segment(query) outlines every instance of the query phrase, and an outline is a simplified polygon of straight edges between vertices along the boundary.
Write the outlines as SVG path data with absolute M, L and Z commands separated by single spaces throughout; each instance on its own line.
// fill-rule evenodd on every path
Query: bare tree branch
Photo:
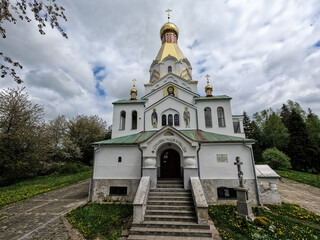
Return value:
M 60 32 L 63 37 L 68 38 L 68 37 L 64 30 L 60 26 L 59 21 L 62 19 L 68 21 L 64 13 L 65 9 L 61 6 L 56 3 L 56 0 L 16 0 L 15 2 L 10 0 L 0 0 L 0 34 L 2 38 L 6 38 L 6 30 L 3 26 L 3 22 L 10 22 L 16 24 L 18 20 L 22 21 L 25 20 L 29 23 L 32 19 L 28 16 L 28 8 L 33 14 L 33 18 L 38 24 L 38 29 L 40 34 L 43 35 L 45 34 L 44 28 L 47 27 L 46 23 L 50 25 L 52 29 L 56 28 Z M 1 74 L 2 79 L 7 75 L 9 75 L 19 84 L 23 82 L 21 78 L 16 73 L 15 69 L 19 68 L 21 69 L 24 67 L 18 62 L 13 60 L 0 51 L 0 58 L 2 58 L 2 63 L 0 64 Z

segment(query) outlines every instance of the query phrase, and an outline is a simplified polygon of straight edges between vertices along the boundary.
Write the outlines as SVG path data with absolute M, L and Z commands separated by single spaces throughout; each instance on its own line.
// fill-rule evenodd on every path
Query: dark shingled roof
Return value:
M 242 137 L 230 136 L 214 133 L 207 132 L 200 130 L 176 130 L 178 131 L 191 140 L 203 143 L 207 143 L 214 142 L 218 143 L 239 142 L 253 142 L 256 140 L 243 138 Z M 93 143 L 95 145 L 99 145 L 99 144 L 103 145 L 124 144 L 124 145 L 131 144 L 137 144 L 144 141 L 148 139 L 156 133 L 158 131 L 144 131 L 146 132 L 142 132 L 126 136 L 120 137 Z

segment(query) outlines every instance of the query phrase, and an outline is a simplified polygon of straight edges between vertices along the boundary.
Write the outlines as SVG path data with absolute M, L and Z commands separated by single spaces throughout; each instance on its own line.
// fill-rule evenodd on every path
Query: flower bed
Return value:
M 277 205 L 269 205 L 268 207 L 270 211 L 265 210 L 260 207 L 254 207 L 253 212 L 256 217 L 263 217 L 251 223 L 244 218 L 240 217 L 235 214 L 236 209 L 236 205 L 211 205 L 209 208 L 209 215 L 214 222 L 219 232 L 222 239 L 299 239 L 319 239 L 320 233 L 320 217 L 296 205 L 287 204 Z

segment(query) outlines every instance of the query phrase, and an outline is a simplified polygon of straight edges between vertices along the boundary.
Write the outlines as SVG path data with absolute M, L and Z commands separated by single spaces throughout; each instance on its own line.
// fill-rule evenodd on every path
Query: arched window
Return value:
M 171 73 L 172 71 L 172 67 L 170 66 L 168 66 L 168 73 Z
M 174 116 L 174 124 L 175 126 L 179 126 L 179 116 L 180 115 L 176 114 Z
M 121 111 L 120 116 L 120 130 L 124 130 L 125 128 L 126 116 L 126 112 L 125 111 Z
M 166 126 L 167 122 L 166 120 L 166 116 L 164 113 L 162 116 L 162 126 Z
M 225 120 L 224 111 L 222 107 L 218 107 L 217 109 L 218 119 L 218 123 L 219 127 L 225 127 Z
M 132 129 L 137 129 L 137 111 L 133 110 L 132 113 Z
M 172 114 L 169 114 L 168 117 L 168 125 L 171 126 L 173 125 L 173 118 Z
M 212 128 L 212 118 L 211 109 L 208 107 L 207 106 L 204 110 L 205 122 L 205 127 L 208 128 Z

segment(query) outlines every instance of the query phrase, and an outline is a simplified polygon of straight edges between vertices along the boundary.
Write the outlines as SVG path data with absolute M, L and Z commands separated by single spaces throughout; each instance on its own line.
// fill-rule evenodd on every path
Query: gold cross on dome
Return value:
M 168 22 L 170 22 L 170 12 L 172 12 L 172 10 L 168 9 L 164 12 L 167 12 L 168 14 Z
M 207 74 L 205 77 L 207 77 L 207 84 L 209 84 L 209 79 L 210 75 Z
M 133 88 L 135 88 L 135 84 L 136 80 L 135 78 L 131 81 L 133 81 Z

